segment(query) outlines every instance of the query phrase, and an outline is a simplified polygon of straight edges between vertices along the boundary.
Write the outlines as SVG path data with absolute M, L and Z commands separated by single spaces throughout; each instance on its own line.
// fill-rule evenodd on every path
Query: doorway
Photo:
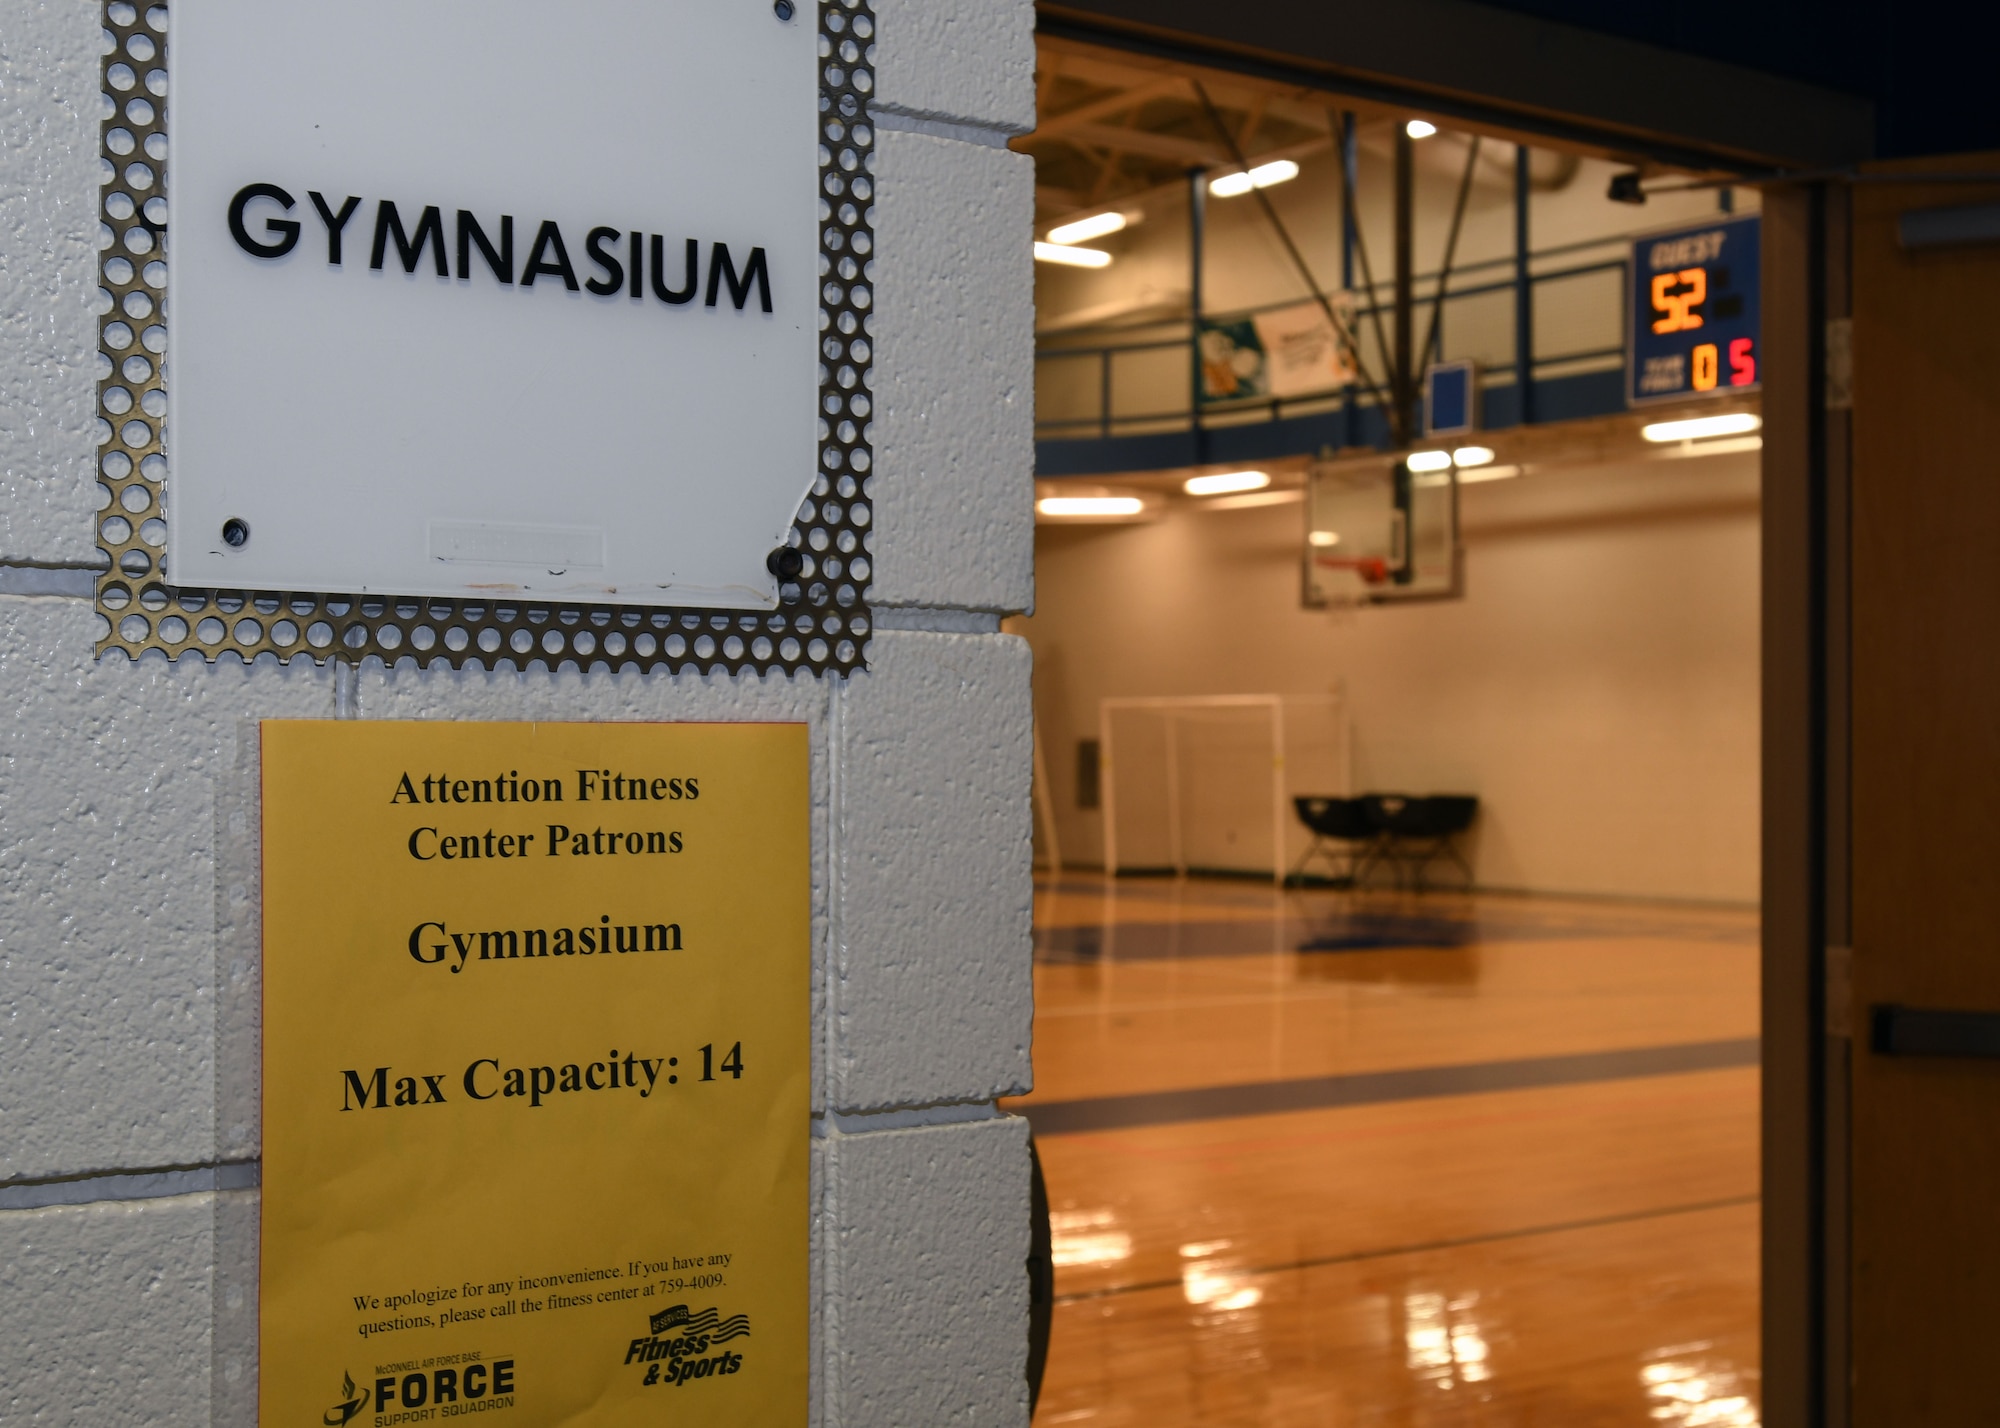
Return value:
M 1039 1423 L 1262 1423 L 1528 1417 L 1600 1422 L 1759 1422 L 1759 382 L 1692 367 L 1679 389 L 1634 395 L 1634 285 L 1645 239 L 1742 232 L 1759 200 L 1708 171 L 1675 170 L 1410 108 L 1056 38 L 1042 42 L 1037 227 L 1039 265 L 1037 613 L 1018 627 L 1036 649 L 1038 734 L 1037 1090 L 1023 1100 L 1048 1176 L 1056 1304 Z M 1321 839 L 1297 799 L 1399 805 L 1436 796 L 1477 798 L 1477 815 L 1438 854 L 1390 829 Z M 1338 501 L 1378 499 L 1385 535 L 1351 560 L 1360 526 Z M 1457 372 L 1465 398 L 1452 418 L 1435 385 Z M 1721 326 L 1721 305 L 1665 287 Z

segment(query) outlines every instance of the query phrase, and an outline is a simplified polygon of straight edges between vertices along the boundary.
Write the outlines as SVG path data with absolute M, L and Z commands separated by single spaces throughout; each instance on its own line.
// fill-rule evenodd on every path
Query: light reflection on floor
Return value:
M 1675 1428 L 1755 1428 L 1759 1420 L 1748 1377 L 1715 1350 L 1713 1343 L 1703 1342 L 1658 1351 L 1659 1358 L 1641 1368 L 1641 1379 L 1654 1403 L 1651 1414 L 1654 1421 Z
M 1757 1423 L 1756 1070 L 1749 1065 L 1597 1079 L 1185 1121 L 1169 1118 L 1040 1137 L 1050 1188 L 1059 1303 L 1038 1425 L 1648 1425 L 1748 1428 Z M 1071 877 L 1038 896 L 1037 1091 L 1023 1106 L 1121 1107 L 1152 1093 L 1571 1055 L 1721 1042 L 1755 1035 L 1755 919 L 1747 913 L 1518 899 L 1396 898 L 1287 893 L 1236 882 L 1120 882 Z M 1423 936 L 1428 946 L 1396 946 L 1399 929 Z
M 1058 1269 L 1114 1265 L 1130 1257 L 1132 1242 L 1130 1234 L 1116 1228 L 1116 1214 L 1108 1209 L 1084 1210 L 1067 1209 L 1051 1212 L 1051 1234 L 1053 1262 Z

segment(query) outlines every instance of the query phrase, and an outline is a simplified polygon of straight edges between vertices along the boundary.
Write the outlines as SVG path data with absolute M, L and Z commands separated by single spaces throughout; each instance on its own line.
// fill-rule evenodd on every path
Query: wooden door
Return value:
M 2000 1060 L 1961 1055 L 1888 1055 L 1870 1046 L 1870 1015 L 1887 1006 L 2000 1013 L 2000 240 L 1915 249 L 1899 238 L 1899 217 L 1910 212 L 2000 202 L 2000 185 L 1883 181 L 1941 169 L 2000 172 L 2000 155 L 1899 166 L 1852 188 L 1853 313 L 1851 891 L 1854 1040 L 1850 1088 L 1851 1406 L 1855 1425 L 1959 1425 L 2000 1422 L 2000 1398 L 1991 1367 L 2000 1320 Z

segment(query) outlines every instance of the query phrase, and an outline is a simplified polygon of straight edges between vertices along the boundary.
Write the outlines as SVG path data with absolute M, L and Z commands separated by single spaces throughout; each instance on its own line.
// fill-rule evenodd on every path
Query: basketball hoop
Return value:
M 1331 569 L 1346 569 L 1355 571 L 1364 583 L 1371 586 L 1384 584 L 1389 581 L 1391 572 L 1387 560 L 1379 556 L 1347 557 L 1315 554 L 1312 561 L 1317 567 Z

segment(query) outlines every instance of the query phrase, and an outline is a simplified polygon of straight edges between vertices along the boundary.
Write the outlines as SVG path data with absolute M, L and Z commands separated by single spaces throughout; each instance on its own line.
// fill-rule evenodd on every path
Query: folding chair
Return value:
M 1321 796 L 1299 796 L 1293 800 L 1298 819 L 1313 835 L 1313 841 L 1286 877 L 1287 884 L 1300 882 L 1314 858 L 1323 858 L 1331 870 L 1328 881 L 1337 886 L 1352 887 L 1379 856 L 1380 833 L 1369 816 L 1362 799 Z
M 1371 822 L 1380 829 L 1382 840 L 1379 856 L 1389 861 L 1397 871 L 1398 886 L 1404 885 L 1407 870 L 1409 884 L 1418 892 L 1429 889 L 1428 867 L 1442 859 L 1457 865 L 1467 890 L 1473 885 L 1473 872 L 1456 843 L 1457 836 L 1470 827 L 1478 811 L 1478 797 L 1467 795 L 1433 795 L 1419 798 L 1399 795 L 1368 795 L 1361 800 Z

